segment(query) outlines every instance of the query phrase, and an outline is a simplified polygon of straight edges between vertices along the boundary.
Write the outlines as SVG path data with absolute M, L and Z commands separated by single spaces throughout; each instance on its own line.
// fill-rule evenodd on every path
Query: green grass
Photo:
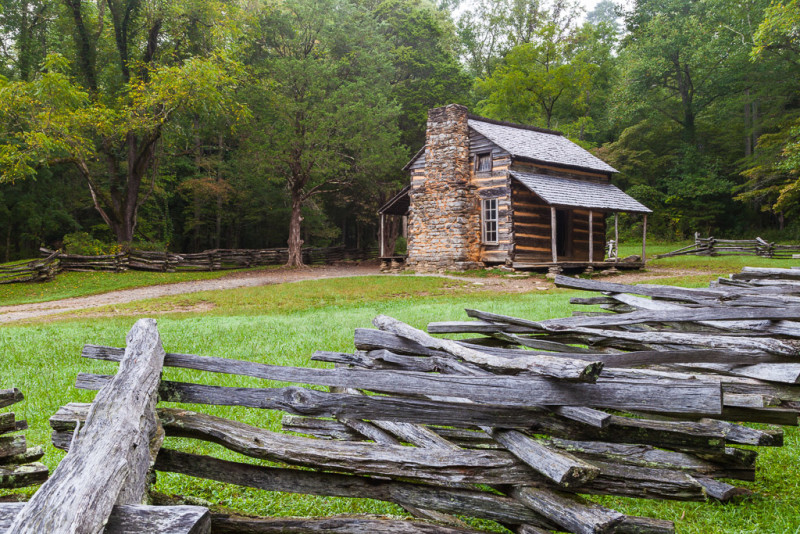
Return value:
M 128 271 L 123 273 L 101 272 L 90 273 L 84 272 L 68 272 L 57 275 L 54 280 L 42 283 L 21 283 L 0 285 L 0 305 L 11 305 L 42 302 L 67 298 L 93 295 L 118 290 L 196 280 L 219 278 L 230 274 L 230 271 L 205 272 L 186 272 L 166 273 L 135 271 Z
M 692 244 L 692 240 L 683 242 L 669 243 L 647 244 L 647 267 L 670 267 L 674 268 L 716 271 L 722 273 L 740 272 L 743 266 L 787 268 L 793 266 L 800 265 L 800 259 L 773 259 L 756 256 L 704 256 L 686 255 L 667 258 L 653 259 L 655 255 L 670 252 Z M 641 242 L 630 241 L 620 244 L 619 256 L 623 258 L 630 255 L 641 255 Z
M 206 313 L 167 313 L 159 318 L 159 328 L 166 351 L 211 355 L 283 365 L 328 366 L 308 359 L 315 350 L 352 351 L 353 329 L 367 326 L 378 313 L 386 313 L 421 328 L 431 321 L 463 319 L 465 307 L 535 319 L 569 316 L 574 309 L 585 309 L 568 304 L 569 297 L 589 294 L 562 290 L 521 294 L 503 294 L 467 291 L 468 284 L 438 278 L 401 276 L 324 280 L 193 294 L 119 306 L 111 317 L 62 320 L 0 327 L 0 354 L 3 358 L 1 387 L 20 387 L 27 399 L 14 407 L 20 418 L 27 419 L 31 428 L 25 432 L 30 443 L 46 445 L 45 463 L 53 470 L 64 455 L 49 444 L 48 417 L 62 405 L 74 401 L 90 401 L 94 394 L 72 388 L 77 372 L 114 373 L 117 365 L 79 357 L 83 343 L 123 346 L 125 335 L 137 317 L 172 310 L 177 306 L 207 303 L 215 307 Z M 674 520 L 680 533 L 800 533 L 800 476 L 798 430 L 789 428 L 784 448 L 760 449 L 758 480 L 754 483 L 737 483 L 756 490 L 760 496 L 742 504 L 686 503 L 603 497 L 601 501 L 623 512 Z M 169 494 L 188 495 L 244 513 L 272 516 L 354 513 L 403 514 L 398 507 L 376 501 L 306 496 L 261 491 L 170 474 L 159 474 L 156 490 Z M 280 412 L 231 407 L 183 406 L 274 430 L 280 430 Z M 257 379 L 169 368 L 164 371 L 164 379 L 245 387 L 279 385 Z M 211 444 L 167 438 L 167 447 L 248 463 L 266 464 Z M 687 284 L 704 285 L 701 280 L 689 280 Z

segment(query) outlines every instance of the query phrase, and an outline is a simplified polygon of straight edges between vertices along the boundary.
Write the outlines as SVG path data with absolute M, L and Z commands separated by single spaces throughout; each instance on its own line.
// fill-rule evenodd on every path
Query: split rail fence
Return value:
M 332 369 L 286 367 L 240 360 L 164 352 L 154 320 L 141 319 L 129 333 L 126 349 L 85 345 L 83 357 L 120 362 L 116 376 L 78 374 L 76 387 L 100 391 L 92 404 L 68 403 L 51 418 L 54 445 L 70 451 L 50 478 L 25 506 L 0 504 L 0 522 L 13 532 L 100 532 L 123 532 L 121 525 L 144 532 L 321 532 L 478 533 L 453 515 L 493 520 L 520 534 L 552 532 L 667 534 L 675 531 L 671 521 L 626 515 L 583 499 L 581 495 L 615 495 L 654 499 L 727 502 L 751 492 L 726 481 L 754 481 L 758 448 L 783 446 L 783 425 L 797 426 L 800 395 L 800 269 L 747 269 L 706 289 L 617 284 L 557 276 L 558 286 L 599 293 L 571 302 L 602 307 L 603 311 L 578 312 L 573 317 L 538 321 L 467 309 L 472 320 L 429 323 L 428 333 L 475 334 L 475 338 L 455 340 L 435 337 L 385 315 L 374 318 L 375 329 L 356 329 L 354 353 L 316 352 L 311 359 L 336 364 Z M 198 507 L 143 506 L 151 469 L 271 491 L 374 499 L 398 504 L 420 519 L 407 521 L 354 517 L 290 519 L 229 517 Z M 159 406 L 158 402 L 204 405 L 227 405 L 285 411 L 281 433 L 187 409 Z M 213 385 L 161 380 L 163 366 L 329 388 L 325 391 L 295 386 L 246 388 Z M 278 468 L 226 460 L 160 447 L 165 435 L 212 442 L 243 455 L 284 465 Z M 776 425 L 756 429 L 740 422 Z M 77 503 L 94 502 L 90 510 Z
M 748 255 L 779 259 L 790 259 L 800 253 L 800 245 L 785 245 L 768 242 L 760 237 L 750 240 L 729 240 L 712 237 L 702 238 L 695 234 L 695 243 L 677 250 L 654 256 L 655 259 L 684 255 L 696 255 L 719 256 L 731 255 L 736 256 Z
M 49 471 L 46 466 L 37 461 L 43 457 L 44 453 L 42 446 L 29 447 L 25 436 L 17 433 L 26 430 L 28 426 L 26 420 L 17 420 L 14 412 L 0 413 L 0 489 L 15 489 L 42 483 L 47 479 Z M 23 395 L 17 388 L 0 389 L 0 408 L 5 408 L 23 400 Z
M 114 254 L 90 256 L 72 254 L 41 248 L 43 259 L 0 266 L 0 284 L 32 281 L 41 282 L 51 280 L 60 272 L 68 271 L 77 272 L 123 272 L 129 270 L 163 272 L 198 271 L 216 271 L 285 264 L 288 260 L 288 248 L 266 249 L 218 249 L 195 253 L 179 254 L 168 252 L 159 252 L 135 250 Z M 376 258 L 378 249 L 352 250 L 341 247 L 307 248 L 302 250 L 303 263 L 311 265 L 330 264 L 342 261 L 361 261 Z

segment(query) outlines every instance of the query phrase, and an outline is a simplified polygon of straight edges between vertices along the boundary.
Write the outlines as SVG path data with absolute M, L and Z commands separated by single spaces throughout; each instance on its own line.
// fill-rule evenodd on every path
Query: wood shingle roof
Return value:
M 514 156 L 537 162 L 547 163 L 607 173 L 617 173 L 617 170 L 559 133 L 547 130 L 469 116 L 468 126 Z
M 517 180 L 529 190 L 537 195 L 549 205 L 563 207 L 575 207 L 617 212 L 646 213 L 652 213 L 652 211 L 610 183 L 592 182 L 550 175 L 534 174 L 516 171 L 511 171 L 510 175 Z

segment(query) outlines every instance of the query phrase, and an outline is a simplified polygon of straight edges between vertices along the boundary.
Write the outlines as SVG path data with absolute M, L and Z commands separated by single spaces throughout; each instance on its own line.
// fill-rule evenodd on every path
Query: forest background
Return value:
M 483 116 L 560 130 L 620 170 L 613 182 L 654 210 L 648 228 L 650 235 L 669 241 L 695 233 L 800 240 L 800 0 L 637 0 L 620 5 L 604 0 L 587 14 L 572 0 L 285 0 L 0 0 L 0 261 L 35 256 L 40 245 L 100 253 L 124 246 L 189 252 L 212 248 L 247 248 L 343 245 L 363 248 L 377 244 L 377 208 L 408 182 L 401 168 L 423 144 L 427 109 L 456 102 Z M 637 233 L 634 217 L 622 226 Z

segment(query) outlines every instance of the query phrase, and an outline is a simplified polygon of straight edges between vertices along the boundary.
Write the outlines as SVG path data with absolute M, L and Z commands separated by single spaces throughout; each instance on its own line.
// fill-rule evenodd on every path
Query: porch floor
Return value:
M 634 262 L 596 261 L 592 262 L 586 261 L 571 261 L 549 262 L 536 262 L 522 261 L 520 262 L 513 262 L 512 267 L 517 270 L 546 270 L 552 267 L 559 267 L 565 270 L 572 270 L 585 269 L 590 266 L 597 270 L 616 268 L 622 270 L 642 269 L 646 264 L 640 261 Z

